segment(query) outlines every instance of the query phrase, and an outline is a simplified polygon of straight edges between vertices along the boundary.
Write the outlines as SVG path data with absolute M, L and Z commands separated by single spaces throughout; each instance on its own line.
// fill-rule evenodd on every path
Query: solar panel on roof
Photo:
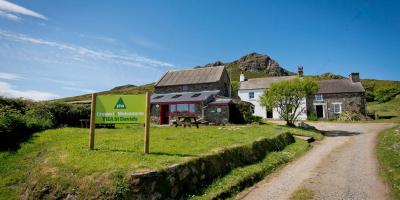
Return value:
M 197 97 L 201 95 L 201 93 L 196 93 L 191 96 L 192 98 Z
M 172 97 L 170 98 L 178 98 L 183 95 L 175 95 Z
M 152 99 L 159 99 L 163 97 L 163 95 L 159 95 L 161 96 L 156 96 Z

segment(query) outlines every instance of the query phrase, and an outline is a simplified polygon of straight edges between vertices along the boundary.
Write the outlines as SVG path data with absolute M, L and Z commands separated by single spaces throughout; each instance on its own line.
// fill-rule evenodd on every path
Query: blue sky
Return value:
M 77 1 L 62 1 L 44 0 L 38 1 L 18 0 L 0 1 L 0 95 L 29 98 L 37 100 L 58 98 L 111 89 L 113 87 L 126 84 L 138 85 L 157 81 L 162 74 L 169 70 L 189 68 L 218 60 L 229 62 L 253 51 L 269 55 L 287 69 L 296 71 L 296 65 L 303 65 L 306 74 L 319 74 L 327 71 L 347 76 L 351 71 L 359 71 L 362 78 L 370 78 L 396 80 L 400 80 L 400 68 L 399 64 L 400 52 L 400 1 L 357 1 L 321 0 L 309 1 L 305 0 L 291 1 L 194 1 L 97 1 L 93 0 Z

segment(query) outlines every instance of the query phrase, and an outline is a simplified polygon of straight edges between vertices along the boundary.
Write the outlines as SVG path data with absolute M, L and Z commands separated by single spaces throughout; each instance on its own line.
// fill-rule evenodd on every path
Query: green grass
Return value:
M 215 198 L 220 199 L 231 198 L 245 188 L 248 187 L 261 180 L 267 175 L 271 173 L 284 164 L 292 160 L 296 157 L 303 154 L 310 147 L 308 143 L 302 140 L 296 140 L 296 142 L 288 146 L 283 150 L 279 152 L 274 152 L 270 153 L 261 161 L 255 164 L 250 165 L 234 169 L 230 173 L 223 177 L 215 181 L 204 190 L 203 193 L 196 196 L 193 196 L 189 199 L 194 200 L 203 200 Z
M 279 129 L 271 125 L 255 125 L 251 126 L 227 126 L 223 127 L 203 126 L 198 129 L 194 128 L 152 127 L 150 139 L 150 155 L 143 155 L 143 128 L 139 127 L 108 129 L 97 129 L 95 137 L 95 151 L 88 151 L 88 129 L 72 128 L 65 128 L 49 130 L 36 134 L 16 152 L 0 152 L 0 199 L 16 199 L 27 188 L 34 193 L 39 191 L 46 186 L 51 186 L 53 190 L 59 192 L 76 190 L 80 192 L 80 196 L 97 198 L 99 194 L 98 188 L 102 188 L 101 192 L 113 193 L 118 181 L 118 177 L 128 177 L 132 172 L 151 169 L 159 169 L 171 164 L 180 162 L 230 146 L 237 144 L 249 143 L 257 139 L 265 137 L 275 137 L 278 133 L 288 130 L 298 133 L 310 134 L 305 130 L 287 128 Z
M 384 103 L 374 102 L 369 102 L 367 105 L 367 110 L 372 113 L 375 112 L 379 115 L 382 116 L 400 116 L 400 97 L 398 97 L 390 101 Z
M 306 188 L 300 188 L 291 195 L 290 200 L 308 200 L 313 199 L 314 196 L 314 192 L 313 191 Z
M 396 199 L 400 199 L 400 126 L 398 126 L 393 128 L 386 130 L 380 133 L 378 137 L 377 152 L 378 159 L 380 164 L 380 170 L 381 174 L 385 179 L 390 187 L 392 196 Z

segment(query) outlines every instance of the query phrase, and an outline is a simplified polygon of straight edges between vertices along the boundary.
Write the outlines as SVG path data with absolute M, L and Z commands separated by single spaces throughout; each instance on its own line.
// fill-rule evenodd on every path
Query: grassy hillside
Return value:
M 367 108 L 368 112 L 373 113 L 377 112 L 376 113 L 381 116 L 400 116 L 400 96 L 397 96 L 396 98 L 390 101 L 384 103 L 374 102 L 370 102 L 367 104 Z
M 102 95 L 107 94 L 142 94 L 148 91 L 149 92 L 155 91 L 154 90 L 154 83 L 149 83 L 151 84 L 148 84 L 140 86 L 129 85 L 116 87 L 110 90 L 106 91 L 99 92 L 98 94 Z M 84 95 L 77 96 L 73 97 L 69 97 L 61 99 L 54 100 L 54 101 L 63 102 L 70 102 L 75 101 L 90 100 L 91 98 L 91 94 L 86 94 Z

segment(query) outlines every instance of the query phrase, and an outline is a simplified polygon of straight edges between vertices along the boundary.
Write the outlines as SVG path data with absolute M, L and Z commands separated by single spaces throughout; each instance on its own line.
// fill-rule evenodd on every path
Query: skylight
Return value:
M 183 95 L 176 95 L 172 97 L 170 98 L 178 98 L 182 96 Z
M 152 99 L 159 99 L 163 97 L 163 95 L 159 95 L 161 96 L 156 96 Z
M 201 93 L 196 93 L 191 96 L 192 98 L 197 97 L 201 95 Z

